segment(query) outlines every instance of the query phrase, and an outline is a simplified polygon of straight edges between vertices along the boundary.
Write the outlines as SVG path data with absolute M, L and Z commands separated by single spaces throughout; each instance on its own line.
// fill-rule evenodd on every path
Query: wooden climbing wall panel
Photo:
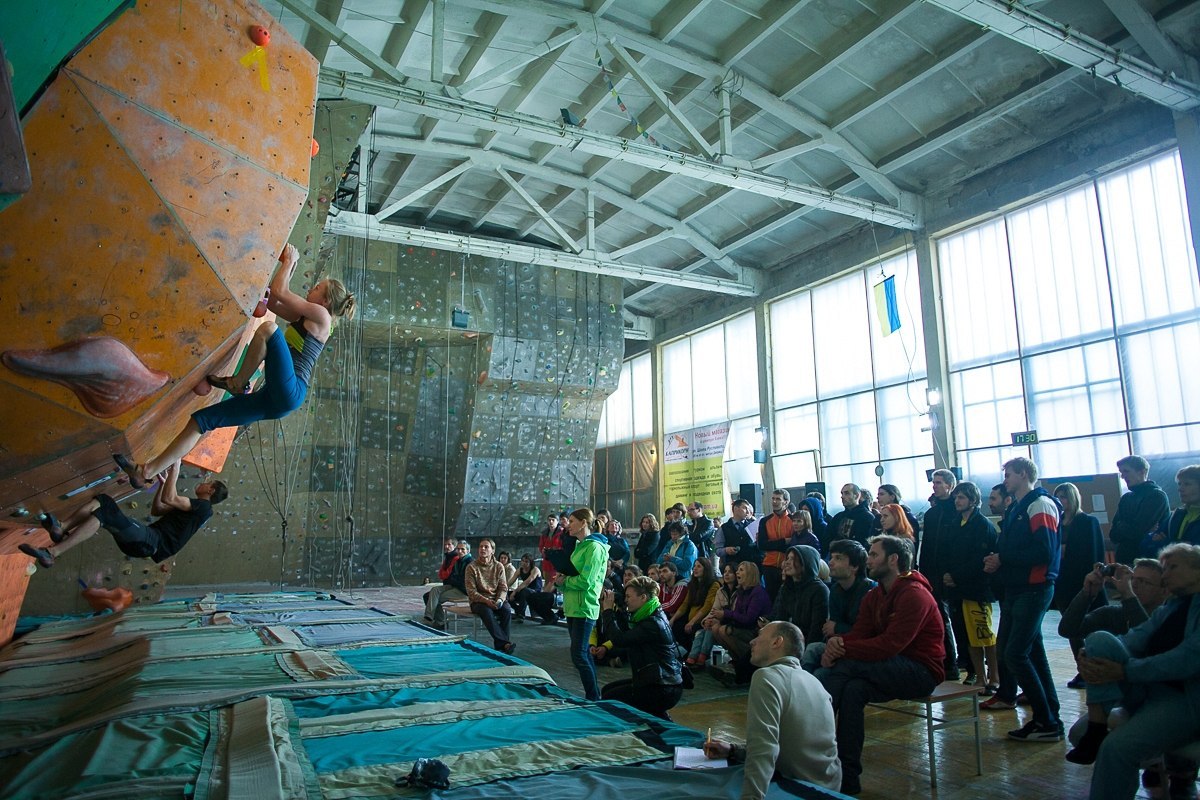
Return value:
M 5 419 L 0 428 L 0 515 L 22 505 L 57 510 L 79 501 L 60 501 L 65 485 L 83 485 L 111 471 L 111 451 L 118 447 L 141 459 L 158 451 L 181 429 L 190 413 L 221 396 L 192 393 L 207 371 L 226 371 L 247 331 L 247 322 L 308 194 L 318 63 L 255 3 L 238 0 L 186 3 L 140 0 L 87 43 L 63 68 L 22 120 L 33 180 L 31 192 L 0 212 L 0 311 L 9 321 L 0 337 L 0 350 L 10 354 L 0 369 L 0 399 Z M 271 29 L 270 45 L 259 50 L 248 33 L 255 24 Z M 78 470 L 70 481 L 59 474 L 68 467 Z

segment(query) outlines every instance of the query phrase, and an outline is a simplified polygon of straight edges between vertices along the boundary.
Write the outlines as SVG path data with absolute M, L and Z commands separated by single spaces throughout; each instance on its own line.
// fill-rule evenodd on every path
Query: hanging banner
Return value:
M 697 500 L 702 504 L 707 516 L 714 518 L 725 516 L 727 499 L 725 495 L 723 468 L 724 456 L 730 426 L 728 421 L 670 434 L 664 438 L 663 459 L 662 509 L 679 502 L 687 505 Z

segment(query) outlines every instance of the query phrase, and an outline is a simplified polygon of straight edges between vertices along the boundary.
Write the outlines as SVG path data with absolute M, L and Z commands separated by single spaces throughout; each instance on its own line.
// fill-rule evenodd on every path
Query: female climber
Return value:
M 296 247 L 287 243 L 280 257 L 280 264 L 271 281 L 268 307 L 277 317 L 289 323 L 286 333 L 270 320 L 259 325 L 247 348 L 242 364 L 236 374 L 228 377 L 208 376 L 210 385 L 228 392 L 233 396 L 194 413 L 183 430 L 164 451 L 143 464 L 136 464 L 120 453 L 113 456 L 117 463 L 128 475 L 134 488 L 144 488 L 164 469 L 190 452 L 205 432 L 218 428 L 239 426 L 262 420 L 279 419 L 300 407 L 306 398 L 314 365 L 330 334 L 335 316 L 352 320 L 356 307 L 356 299 L 339 280 L 327 279 L 315 284 L 303 298 L 290 290 L 289 283 L 299 257 Z M 249 380 L 260 364 L 264 364 L 265 381 L 257 391 L 247 394 Z

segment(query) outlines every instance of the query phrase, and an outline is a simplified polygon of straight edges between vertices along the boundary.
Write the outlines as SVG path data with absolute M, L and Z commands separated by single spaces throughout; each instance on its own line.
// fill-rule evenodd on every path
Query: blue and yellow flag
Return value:
M 901 325 L 897 301 L 894 276 L 889 276 L 874 286 L 875 308 L 881 334 L 886 337 L 898 330 Z

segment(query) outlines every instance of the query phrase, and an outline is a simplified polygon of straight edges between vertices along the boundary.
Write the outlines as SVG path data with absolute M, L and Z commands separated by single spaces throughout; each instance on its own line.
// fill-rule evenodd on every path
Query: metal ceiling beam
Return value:
M 738 91 L 743 98 L 766 111 L 779 120 L 812 136 L 825 138 L 832 151 L 879 193 L 890 198 L 903 207 L 917 207 L 916 198 L 910 193 L 902 190 L 881 173 L 862 152 L 816 117 L 787 102 L 759 83 L 733 70 L 727 65 L 705 57 L 687 49 L 663 42 L 653 36 L 604 19 L 594 17 L 586 12 L 543 0 L 456 0 L 457 4 L 509 15 L 528 15 L 572 21 L 585 30 L 594 30 L 598 35 L 620 39 L 627 47 L 719 83 L 735 77 L 739 80 Z
M 711 159 L 715 154 L 715 149 L 700 133 L 641 67 L 632 56 L 618 42 L 610 39 L 607 44 L 608 48 L 625 67 L 637 82 L 646 90 L 657 105 L 693 143 L 702 153 Z
M 1196 59 L 1190 56 L 1165 34 L 1153 16 L 1138 0 L 1101 0 L 1157 66 L 1167 71 L 1194 81 L 1200 78 L 1200 72 Z
M 473 166 L 469 160 L 458 165 L 398 199 L 389 203 L 374 216 L 381 221 L 385 220 L 393 214 L 405 208 L 439 187 L 469 170 Z
M 723 64 L 732 65 L 745 56 L 790 19 L 800 12 L 812 0 L 791 0 L 791 2 L 770 3 L 764 6 L 764 11 L 773 9 L 773 15 L 748 21 L 738 28 L 724 43 L 719 53 L 718 60 Z
M 713 1 L 711 0 L 673 0 L 651 20 L 650 26 L 655 36 L 664 42 L 668 42 L 678 36 L 689 23 Z
M 379 134 L 374 141 L 375 150 L 382 152 L 394 152 L 417 156 L 430 156 L 457 159 L 465 157 L 481 169 L 495 169 L 499 167 L 580 191 L 587 191 L 606 204 L 636 215 L 647 222 L 671 232 L 707 257 L 718 267 L 739 281 L 757 285 L 761 278 L 760 271 L 740 265 L 714 244 L 707 232 L 700 227 L 685 223 L 650 204 L 642 203 L 603 182 L 557 168 L 530 162 L 494 151 L 467 150 L 457 145 L 408 139 L 402 137 Z
M 1200 107 L 1200 86 L 1111 47 L 1100 41 L 1011 0 L 923 0 L 974 22 L 1000 35 L 1028 46 L 1040 53 L 1068 64 L 1147 99 L 1176 111 L 1188 111 Z
M 559 238 L 571 251 L 577 254 L 582 250 L 562 226 L 548 214 L 542 206 L 502 167 L 497 166 L 494 170 L 502 179 Z
M 656 170 L 683 175 L 699 180 L 790 202 L 814 206 L 896 227 L 912 229 L 920 226 L 915 198 L 899 207 L 829 191 L 821 187 L 795 184 L 785 178 L 708 162 L 698 157 L 663 150 L 643 142 L 627 140 L 585 129 L 549 122 L 534 116 L 487 106 L 464 99 L 447 97 L 398 84 L 335 70 L 321 69 L 320 86 L 323 93 L 384 107 L 407 109 L 428 116 L 463 122 L 488 130 L 517 135 L 595 154 Z
M 451 232 L 442 232 L 416 227 L 379 223 L 369 215 L 344 211 L 328 219 L 325 231 L 331 234 L 431 248 L 510 261 L 623 278 L 638 281 L 647 281 L 737 296 L 754 296 L 758 292 L 754 286 L 719 277 L 682 274 L 673 270 L 618 262 L 596 253 L 573 254 L 524 244 L 477 237 Z
M 571 28 L 541 43 L 528 51 L 517 54 L 496 66 L 458 86 L 458 91 L 464 95 L 487 86 L 497 79 L 567 45 L 581 35 L 581 31 L 573 25 Z
M 378 54 L 347 33 L 302 0 L 279 0 L 282 6 L 299 17 L 313 29 L 320 32 L 332 42 L 337 44 L 348 53 L 361 63 L 397 82 L 402 82 L 406 80 L 405 76 L 397 70 L 394 64 L 387 62 Z
M 310 25 L 303 42 L 305 49 L 309 51 L 319 63 L 323 61 L 327 53 L 331 40 L 327 34 L 314 26 Z M 320 0 L 316 3 L 314 11 L 320 14 L 337 26 L 339 22 L 344 0 Z

